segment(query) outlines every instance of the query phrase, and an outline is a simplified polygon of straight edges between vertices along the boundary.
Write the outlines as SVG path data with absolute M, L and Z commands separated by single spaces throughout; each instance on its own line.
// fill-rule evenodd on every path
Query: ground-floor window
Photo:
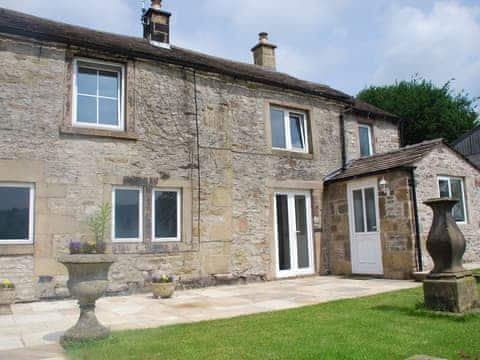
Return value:
M 34 186 L 21 184 L 0 184 L 0 243 L 12 243 L 16 244 L 33 243 L 34 211 Z
M 142 195 L 143 192 L 141 188 L 121 187 L 117 187 L 113 189 L 112 196 L 112 226 L 113 242 L 142 242 L 142 215 L 143 200 Z
M 460 200 L 454 207 L 452 211 L 452 215 L 458 223 L 466 223 L 466 205 L 464 187 L 464 181 L 462 178 L 448 177 L 440 177 L 438 178 L 440 197 L 447 197 L 452 198 Z
M 152 196 L 152 238 L 154 242 L 166 242 L 181 241 L 181 189 L 154 189 Z

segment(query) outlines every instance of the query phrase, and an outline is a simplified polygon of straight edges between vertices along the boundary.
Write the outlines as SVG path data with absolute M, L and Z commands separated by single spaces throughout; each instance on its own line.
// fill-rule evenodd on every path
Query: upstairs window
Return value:
M 8 184 L 0 184 L 0 243 L 23 244 L 29 244 L 33 243 L 34 189 L 32 185 Z
M 371 125 L 360 124 L 359 127 L 360 151 L 360 155 L 361 157 L 365 157 L 373 155 L 372 129 Z
M 458 223 L 466 223 L 466 205 L 464 189 L 464 183 L 463 179 L 459 178 L 449 177 L 439 177 L 438 181 L 439 183 L 439 187 L 440 197 L 445 197 L 452 198 L 460 200 L 459 201 L 452 210 L 452 214 L 455 219 Z
M 83 127 L 98 128 L 123 131 L 124 129 L 124 67 L 121 65 L 98 61 L 79 59 L 75 59 L 74 64 L 73 119 L 73 125 Z
M 308 153 L 307 118 L 307 113 L 272 107 L 270 110 L 271 128 L 272 136 L 272 147 L 275 149 L 279 149 L 304 153 Z

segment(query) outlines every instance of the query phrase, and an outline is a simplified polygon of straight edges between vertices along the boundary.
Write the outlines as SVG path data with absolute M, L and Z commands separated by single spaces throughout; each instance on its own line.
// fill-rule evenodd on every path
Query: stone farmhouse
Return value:
M 101 32 L 0 9 L 0 277 L 16 282 L 19 301 L 68 297 L 66 269 L 56 261 L 59 255 L 68 253 L 70 241 L 90 238 L 86 219 L 106 202 L 112 205 L 111 233 L 108 237 L 107 250 L 118 258 L 110 273 L 110 294 L 126 294 L 146 288 L 154 270 L 175 275 L 181 287 L 266 280 L 320 274 L 364 274 L 390 278 L 408 279 L 414 271 L 431 265 L 424 246 L 432 215 L 422 201 L 444 195 L 461 200 L 453 212 L 468 241 L 467 260 L 480 261 L 480 172 L 471 162 L 440 140 L 402 148 L 398 117 L 324 85 L 303 81 L 276 70 L 275 47 L 263 32 L 253 51 L 254 64 L 237 63 L 170 45 L 170 16 L 156 0 L 144 15 L 144 39 Z

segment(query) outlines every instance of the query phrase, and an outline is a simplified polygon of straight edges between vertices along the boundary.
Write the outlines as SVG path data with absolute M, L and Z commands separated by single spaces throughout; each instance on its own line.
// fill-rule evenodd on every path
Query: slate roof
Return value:
M 146 40 L 141 38 L 103 32 L 37 17 L 0 7 L 0 32 L 13 35 L 20 35 L 43 41 L 48 41 L 114 53 L 123 56 L 143 58 L 166 63 L 189 67 L 199 70 L 232 76 L 244 80 L 258 82 L 273 86 L 290 89 L 339 101 L 351 106 L 359 112 L 365 115 L 379 116 L 391 120 L 396 120 L 395 116 L 371 105 L 355 100 L 352 96 L 324 85 L 298 79 L 287 74 L 266 69 L 256 65 L 232 61 L 173 46 L 169 50 L 153 46 Z
M 453 145 L 454 147 L 469 137 L 477 133 L 480 133 L 480 125 L 477 125 L 476 127 L 464 134 L 459 138 L 452 143 L 452 147 Z
M 435 139 L 437 140 L 426 141 L 415 145 L 407 146 L 398 150 L 390 152 L 354 160 L 348 163 L 345 170 L 340 169 L 325 178 L 325 182 L 332 182 L 354 178 L 382 172 L 387 170 L 405 167 L 406 168 L 413 167 L 415 163 L 427 155 L 431 151 L 437 147 L 444 144 L 448 146 L 442 139 Z

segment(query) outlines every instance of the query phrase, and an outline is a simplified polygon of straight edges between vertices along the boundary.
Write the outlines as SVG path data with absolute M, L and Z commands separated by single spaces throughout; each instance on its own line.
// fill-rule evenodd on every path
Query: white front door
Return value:
M 285 192 L 276 192 L 274 204 L 275 222 L 276 264 L 277 277 L 286 277 L 310 274 L 314 274 L 313 245 L 311 207 L 311 200 L 310 193 L 304 192 L 287 191 Z
M 382 251 L 381 246 L 378 205 L 378 199 L 377 182 L 376 179 L 351 183 L 348 187 L 349 215 L 352 274 L 360 274 L 383 275 Z

